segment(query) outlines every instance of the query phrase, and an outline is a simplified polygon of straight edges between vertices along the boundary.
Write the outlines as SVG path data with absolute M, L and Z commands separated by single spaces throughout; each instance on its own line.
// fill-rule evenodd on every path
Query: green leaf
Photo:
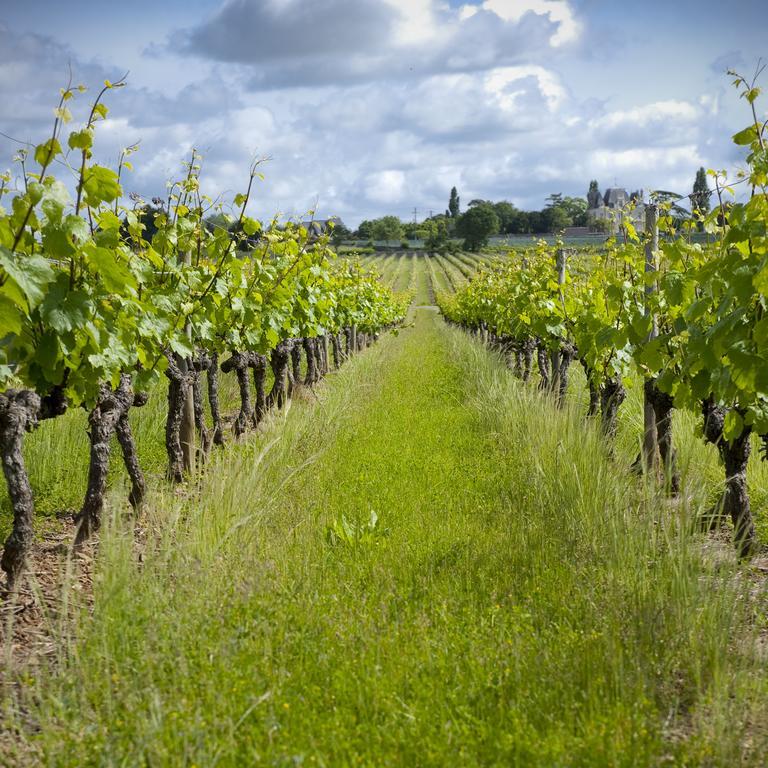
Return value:
M 51 286 L 41 307 L 41 315 L 47 324 L 58 333 L 62 334 L 84 326 L 93 308 L 88 294 L 81 290 L 69 291 L 68 276 L 63 273 L 57 282 Z
M 89 246 L 83 250 L 93 271 L 103 280 L 108 291 L 119 293 L 124 292 L 126 288 L 137 288 L 136 279 L 127 265 L 121 260 L 116 252 L 107 248 L 95 246 Z
M 56 371 L 56 367 L 60 357 L 60 346 L 58 341 L 57 334 L 51 331 L 46 331 L 42 336 L 38 342 L 36 360 L 41 367 L 48 380 L 52 380 Z
M 251 236 L 260 231 L 261 230 L 261 226 L 260 222 L 250 217 L 244 217 L 242 223 L 243 230 L 247 236 Z
M 93 144 L 93 129 L 89 128 L 83 128 L 82 130 L 71 132 L 68 138 L 68 144 L 71 149 L 77 149 L 82 150 L 91 148 Z
M 754 124 L 749 126 L 736 134 L 731 138 L 735 144 L 742 146 L 749 145 L 755 140 L 757 135 Z
M 0 341 L 9 334 L 17 335 L 21 333 L 22 325 L 22 316 L 16 303 L 10 299 L 7 295 L 0 293 Z
M 85 178 L 83 187 L 86 194 L 86 201 L 89 206 L 95 207 L 104 202 L 112 202 L 122 194 L 121 188 L 118 182 L 117 174 L 112 170 L 102 166 L 94 165 L 87 169 L 85 173 Z
M 37 146 L 34 153 L 35 161 L 41 166 L 47 166 L 57 155 L 62 153 L 62 148 L 59 142 L 56 138 L 52 138 L 47 141 Z
M 723 436 L 729 443 L 741 436 L 744 428 L 744 422 L 740 413 L 737 410 L 733 409 L 728 411 L 724 421 Z
M 746 392 L 759 394 L 764 396 L 768 395 L 768 371 L 762 357 L 734 348 L 728 351 L 728 356 L 731 362 L 731 377 L 738 388 Z
M 28 303 L 30 309 L 34 309 L 42 300 L 47 286 L 55 277 L 55 273 L 48 261 L 41 256 L 26 256 L 17 259 L 8 249 L 0 246 L 0 265 L 23 293 Z
M 768 265 L 766 265 L 754 275 L 752 283 L 754 288 L 759 292 L 765 295 L 768 295 Z
M 157 269 L 163 269 L 165 263 L 161 257 L 154 248 L 150 246 L 144 253 L 149 262 Z
M 90 235 L 90 230 L 87 222 L 82 218 L 73 214 L 69 214 L 64 218 L 63 227 L 67 234 L 74 239 L 82 243 L 86 241 Z

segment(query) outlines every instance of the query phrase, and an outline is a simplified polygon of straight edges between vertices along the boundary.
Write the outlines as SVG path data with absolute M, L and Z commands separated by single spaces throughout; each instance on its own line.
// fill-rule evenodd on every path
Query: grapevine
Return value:
M 454 295 L 437 297 L 445 318 L 483 336 L 511 357 L 514 369 L 527 381 L 536 351 L 542 389 L 556 392 L 560 403 L 566 390 L 569 361 L 579 359 L 585 371 L 590 392 L 590 416 L 600 411 L 604 433 L 612 437 L 628 376 L 641 375 L 647 399 L 653 410 L 660 456 L 668 489 L 674 494 L 680 489 L 671 429 L 672 408 L 684 408 L 701 415 L 703 438 L 717 447 L 725 470 L 725 490 L 718 510 L 732 520 L 736 546 L 741 556 L 752 554 L 758 547 L 745 480 L 753 432 L 765 442 L 768 431 L 768 205 L 768 148 L 765 123 L 760 122 L 754 105 L 761 91 L 755 84 L 734 73 L 734 83 L 750 106 L 753 122 L 733 137 L 735 143 L 748 149 L 747 168 L 738 178 L 750 186 L 749 198 L 726 206 L 722 195 L 729 189 L 724 172 L 713 172 L 719 204 L 701 221 L 711 240 L 708 245 L 695 244 L 673 229 L 667 206 L 659 205 L 660 246 L 654 250 L 655 231 L 639 235 L 627 221 L 622 241 L 613 241 L 602 251 L 585 250 L 571 255 L 566 276 L 561 264 L 569 255 L 560 244 L 553 249 L 543 243 L 480 273 Z M 654 265 L 645 269 L 647 247 Z
M 104 501 L 111 437 L 117 437 L 131 482 L 130 503 L 140 509 L 146 491 L 129 422 L 130 409 L 145 404 L 148 390 L 168 380 L 167 454 L 169 479 L 180 483 L 225 436 L 218 401 L 218 371 L 235 371 L 241 390 L 241 408 L 233 429 L 238 436 L 261 421 L 269 408 L 283 406 L 297 382 L 298 355 L 303 348 L 308 362 L 307 386 L 329 370 L 328 341 L 333 348 L 336 367 L 342 363 L 341 335 L 355 340 L 351 353 L 403 319 L 407 298 L 395 296 L 360 265 L 337 262 L 326 238 L 313 238 L 305 227 L 273 221 L 266 229 L 246 211 L 260 173 L 258 161 L 250 168 L 244 191 L 234 196 L 233 229 L 207 226 L 206 215 L 224 210 L 201 192 L 202 157 L 193 151 L 181 179 L 170 184 L 165 199 L 124 201 L 122 184 L 135 146 L 122 153 L 117 170 L 93 162 L 93 147 L 98 125 L 109 117 L 105 96 L 125 84 L 106 82 L 93 103 L 85 126 L 62 135 L 71 118 L 68 103 L 86 88 L 69 86 L 61 91 L 51 135 L 33 151 L 34 165 L 20 152 L 22 185 L 15 191 L 5 177 L 0 190 L 0 453 L 15 518 L 1 559 L 10 591 L 17 586 L 32 539 L 34 500 L 22 453 L 23 437 L 43 419 L 54 418 L 76 406 L 88 410 L 90 453 L 88 483 L 78 520 L 77 544 L 99 528 Z M 213 428 L 205 424 L 202 378 L 205 373 Z M 54 162 L 73 174 L 70 187 L 52 174 Z M 264 392 L 268 364 L 275 375 L 271 393 Z M 251 402 L 248 372 L 253 371 L 256 403 Z

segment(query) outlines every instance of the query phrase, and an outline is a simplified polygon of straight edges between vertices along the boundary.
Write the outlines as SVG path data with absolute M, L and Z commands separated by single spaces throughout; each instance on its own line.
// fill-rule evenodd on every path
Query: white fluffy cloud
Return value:
M 141 140 L 134 173 L 126 177 L 125 188 L 148 197 L 161 194 L 193 147 L 204 154 L 203 184 L 207 192 L 230 199 L 242 188 L 253 156 L 270 155 L 253 201 L 255 215 L 301 215 L 319 203 L 318 216 L 338 214 L 349 223 L 389 213 L 408 218 L 415 205 L 422 215 L 445 208 L 450 187 L 456 184 L 465 203 L 475 197 L 510 200 L 521 206 L 540 208 L 549 193 L 584 194 L 591 177 L 604 185 L 687 190 L 699 165 L 725 167 L 731 158 L 724 100 L 716 90 L 683 90 L 683 97 L 674 94 L 635 96 L 631 86 L 616 94 L 605 93 L 599 77 L 587 84 L 572 78 L 569 67 L 590 27 L 572 3 L 561 0 L 485 0 L 461 7 L 431 0 L 229 0 L 182 33 L 163 28 L 149 45 L 157 76 L 109 94 L 110 120 L 97 131 L 97 157 L 112 162 L 122 146 Z M 92 86 L 119 73 L 120 60 L 107 67 L 83 49 L 77 55 L 64 44 L 66 29 L 54 38 L 0 27 L 0 131 L 21 139 L 42 140 L 51 123 L 52 108 L 71 61 L 77 78 Z M 0 136 L 0 157 L 9 160 L 17 144 Z
M 569 3 L 564 0 L 485 0 L 479 5 L 465 5 L 460 8 L 459 15 L 462 20 L 470 18 L 481 10 L 493 13 L 500 18 L 506 21 L 518 22 L 527 13 L 547 16 L 557 27 L 549 42 L 554 48 L 576 40 L 581 32 L 581 26 L 577 21 Z
M 252 66 L 250 85 L 255 89 L 362 82 L 368 80 L 416 79 L 438 73 L 476 71 L 495 66 L 522 64 L 551 47 L 559 47 L 578 39 L 580 27 L 567 0 L 485 0 L 482 4 L 455 8 L 437 0 L 283 0 L 228 0 L 218 12 L 205 22 L 171 36 L 170 47 L 195 56 Z

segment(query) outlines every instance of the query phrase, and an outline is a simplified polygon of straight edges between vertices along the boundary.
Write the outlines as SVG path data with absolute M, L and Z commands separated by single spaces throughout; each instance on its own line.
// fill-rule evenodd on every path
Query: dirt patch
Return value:
M 92 579 L 95 544 L 89 543 L 82 546 L 77 553 L 71 553 L 76 527 L 72 514 L 55 522 L 55 527 L 40 534 L 28 558 L 28 566 L 15 593 L 3 595 L 0 599 L 0 644 L 3 654 L 3 662 L 0 666 L 0 703 L 14 709 L 24 721 L 24 712 L 19 707 L 19 689 L 22 677 L 35 677 L 39 669 L 53 666 L 61 649 L 60 640 L 67 627 L 68 617 L 86 607 L 90 608 L 92 601 Z M 0 718 L 0 753 L 12 756 L 19 747 L 18 735 L 9 726 L 8 722 Z

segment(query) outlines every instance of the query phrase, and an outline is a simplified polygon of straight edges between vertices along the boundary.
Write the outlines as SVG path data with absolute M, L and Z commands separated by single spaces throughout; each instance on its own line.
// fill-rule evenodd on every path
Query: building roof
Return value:
M 604 195 L 604 202 L 606 206 L 612 208 L 621 207 L 629 201 L 629 196 L 627 192 L 624 188 L 608 188 Z
M 338 217 L 334 216 L 327 219 L 315 219 L 301 222 L 301 226 L 305 228 L 310 234 L 320 235 L 325 233 L 329 229 L 329 225 L 332 224 L 335 226 L 344 226 L 343 221 Z

